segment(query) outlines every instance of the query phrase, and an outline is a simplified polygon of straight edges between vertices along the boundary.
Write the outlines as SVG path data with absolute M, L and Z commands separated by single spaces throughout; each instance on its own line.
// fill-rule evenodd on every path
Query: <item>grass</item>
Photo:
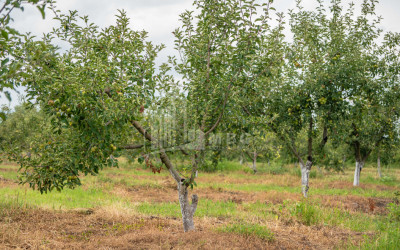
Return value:
M 400 169 L 385 171 L 385 177 L 380 179 L 376 174 L 376 169 L 364 167 L 361 177 L 362 187 L 352 187 L 352 167 L 343 173 L 327 172 L 321 173 L 314 168 L 311 173 L 309 199 L 301 199 L 299 169 L 275 163 L 268 164 L 258 163 L 258 173 L 254 174 L 246 167 L 236 162 L 224 161 L 218 165 L 218 171 L 211 173 L 200 173 L 195 190 L 200 197 L 195 216 L 196 223 L 203 221 L 207 222 L 203 228 L 217 228 L 217 233 L 221 232 L 244 237 L 253 237 L 266 242 L 279 242 L 279 235 L 275 234 L 266 226 L 277 220 L 285 225 L 293 225 L 297 223 L 309 228 L 310 233 L 314 230 L 314 226 L 328 228 L 334 231 L 352 232 L 365 235 L 361 242 L 350 242 L 348 247 L 358 249 L 393 249 L 400 244 L 400 208 L 395 203 L 385 210 L 389 215 L 349 209 L 343 206 L 332 207 L 323 202 L 327 199 L 339 202 L 345 200 L 356 203 L 367 198 L 375 197 L 386 200 L 393 199 L 395 190 L 399 188 Z M 39 208 L 50 210 L 60 210 L 67 211 L 79 208 L 110 211 L 116 216 L 126 214 L 138 216 L 149 215 L 156 216 L 164 220 L 180 221 L 181 214 L 176 191 L 169 173 L 164 170 L 158 175 L 139 166 L 123 162 L 119 168 L 106 169 L 97 176 L 82 176 L 82 186 L 73 190 L 65 190 L 41 195 L 38 191 L 31 190 L 26 186 L 19 186 L 14 183 L 17 178 L 16 166 L 4 165 L 0 166 L 0 219 L 0 227 L 7 224 L 10 211 L 18 212 L 27 209 L 35 210 Z M 117 224 L 110 224 L 110 230 L 122 233 L 131 229 L 126 222 Z M 84 234 L 84 240 L 90 240 L 92 236 Z M 214 221 L 222 221 L 223 225 L 210 223 Z M 144 230 L 145 227 L 139 227 L 134 230 Z M 152 201 L 152 196 L 156 196 L 156 201 Z M 71 241 L 79 240 L 79 233 L 77 237 Z M 265 201 L 261 199 L 255 197 L 265 197 Z M 162 226 L 167 228 L 168 224 Z
M 372 231 L 377 229 L 377 223 L 383 218 L 380 216 L 371 216 L 361 213 L 356 213 L 342 210 L 338 208 L 329 209 L 325 208 L 320 210 L 319 208 L 321 216 L 320 221 L 327 225 L 336 226 L 349 229 L 353 231 L 359 232 Z
M 309 226 L 312 225 L 316 225 L 320 223 L 321 219 L 321 211 L 316 205 L 311 202 L 307 200 L 303 200 L 303 201 L 296 203 L 294 207 L 290 209 L 292 216 L 294 216 L 305 225 Z
M 26 188 L 18 187 L 4 187 L 0 189 L 0 203 L 6 203 L 11 200 L 15 200 L 28 206 L 33 206 L 54 209 L 64 209 L 87 208 L 92 208 L 109 205 L 115 202 L 119 202 L 123 199 L 114 196 L 96 188 L 89 188 L 87 189 L 80 187 L 73 190 L 67 189 L 60 192 L 55 191 L 47 194 L 41 194 L 37 191 Z
M 0 171 L 0 179 L 4 178 L 9 180 L 16 181 L 17 181 L 18 177 L 18 173 L 13 171 L 9 171 L 3 172 Z
M 366 238 L 365 242 L 360 246 L 360 249 L 366 249 L 364 250 L 371 249 L 398 249 L 400 245 L 400 225 L 396 225 L 390 224 L 385 226 L 388 227 L 377 236 L 372 239 Z
M 242 171 L 245 169 L 247 169 L 248 168 L 244 166 L 237 162 L 227 161 L 221 161 L 217 166 L 216 171 L 219 172 L 227 172 Z
M 246 237 L 254 236 L 263 239 L 263 240 L 272 241 L 274 240 L 274 234 L 266 227 L 262 225 L 254 224 L 250 224 L 246 222 L 240 222 L 242 223 L 238 223 L 230 224 L 226 226 L 219 228 L 219 231 L 233 233 L 248 236 Z
M 244 191 L 249 192 L 272 191 L 294 193 L 300 193 L 301 187 L 296 183 L 290 183 L 291 186 L 274 184 L 275 183 L 268 184 L 248 183 L 244 184 L 226 183 L 202 183 L 198 185 L 201 188 L 209 187 L 218 190 Z M 332 196 L 339 195 L 343 196 L 352 195 L 366 197 L 393 197 L 393 191 L 389 190 L 385 190 L 365 189 L 360 187 L 342 188 L 315 188 L 311 185 L 309 192 L 310 195 L 328 195 Z
M 237 215 L 237 205 L 234 203 L 229 201 L 225 202 L 208 200 L 209 199 L 204 199 L 199 201 L 196 212 L 194 216 L 197 217 L 205 217 L 228 218 Z M 181 216 L 180 208 L 179 204 L 174 202 L 164 203 L 151 203 L 146 202 L 139 204 L 135 209 L 140 213 L 148 215 L 153 215 L 169 217 L 180 218 Z
M 396 198 L 395 196 L 394 202 L 389 204 L 389 215 L 381 220 L 376 224 L 378 228 L 377 232 L 378 232 L 377 236 L 370 238 L 366 238 L 364 242 L 358 247 L 361 249 L 398 249 L 400 245 L 400 206 L 399 199 L 400 193 L 396 193 Z M 353 248 L 357 248 L 355 245 Z

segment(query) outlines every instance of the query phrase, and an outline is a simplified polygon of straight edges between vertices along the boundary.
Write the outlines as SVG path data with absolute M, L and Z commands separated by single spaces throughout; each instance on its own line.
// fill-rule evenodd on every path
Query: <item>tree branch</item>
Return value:
M 133 144 L 129 145 L 119 146 L 119 148 L 124 149 L 129 149 L 127 150 L 134 149 L 138 149 L 144 147 L 144 144 L 137 145 Z
M 323 133 L 322 138 L 320 145 L 321 150 L 323 147 L 324 147 L 328 140 L 328 133 L 326 125 L 324 125 Z
M 165 151 L 166 150 L 161 147 L 160 148 L 160 158 L 163 163 L 167 168 L 170 172 L 173 177 L 177 183 L 180 183 L 181 179 L 180 175 L 179 174 L 174 167 L 169 159 L 169 158 Z M 150 133 L 145 130 L 139 122 L 135 121 L 131 121 L 131 124 L 135 127 L 137 131 L 141 134 L 149 141 L 157 144 L 159 146 L 158 141 L 156 138 L 152 137 Z
M 206 132 L 205 132 L 204 136 L 206 136 L 212 132 L 219 124 L 221 120 L 225 110 L 227 101 L 228 99 L 229 93 L 228 95 L 230 88 L 231 90 L 232 85 L 231 83 L 228 87 L 228 89 L 226 93 L 222 108 L 222 110 L 217 120 L 211 128 Z
M 6 13 L 0 22 L 2 26 L 4 26 L 7 24 L 3 23 L 6 19 L 8 15 L 9 16 L 11 12 L 15 7 L 14 5 L 8 12 L 9 13 Z

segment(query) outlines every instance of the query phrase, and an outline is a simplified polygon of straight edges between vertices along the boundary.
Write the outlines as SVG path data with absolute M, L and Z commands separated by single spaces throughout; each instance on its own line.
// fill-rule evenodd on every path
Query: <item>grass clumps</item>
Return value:
M 367 239 L 363 245 L 362 244 L 361 249 L 398 249 L 400 245 L 400 223 L 393 224 L 393 223 L 390 224 L 382 223 L 383 230 L 379 235 L 378 237 L 372 240 Z
M 322 211 L 317 205 L 310 201 L 305 199 L 299 202 L 293 203 L 292 204 L 289 200 L 285 200 L 282 204 L 279 205 L 277 210 L 273 209 L 271 212 L 281 219 L 287 222 L 287 223 L 295 221 L 308 226 L 321 224 L 322 215 Z
M 357 248 L 362 249 L 398 249 L 400 245 L 400 191 L 396 191 L 394 201 L 388 205 L 389 212 L 385 220 L 379 221 L 378 226 L 378 232 L 379 232 L 377 236 L 371 239 L 367 238 L 362 245 Z
M 388 209 L 389 211 L 388 218 L 390 222 L 399 223 L 400 225 L 400 191 L 396 191 L 394 194 L 395 196 L 393 200 L 393 202 L 388 204 Z
M 237 223 L 231 224 L 225 227 L 222 227 L 218 230 L 222 232 L 234 233 L 246 236 L 247 237 L 256 237 L 272 242 L 274 239 L 274 234 L 265 226 L 257 224 L 252 224 L 245 222 L 241 222 L 243 223 Z
M 291 213 L 300 221 L 305 225 L 309 226 L 312 225 L 318 224 L 320 221 L 321 215 L 320 217 L 320 212 L 317 206 L 308 201 L 303 201 L 296 203 L 294 207 L 292 208 L 291 209 Z

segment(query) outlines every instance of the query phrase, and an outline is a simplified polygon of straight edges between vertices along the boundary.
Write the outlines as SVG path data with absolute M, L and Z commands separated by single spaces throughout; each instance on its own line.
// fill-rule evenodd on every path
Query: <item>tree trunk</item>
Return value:
M 178 184 L 179 203 L 180 203 L 182 218 L 183 222 L 184 232 L 195 230 L 195 228 L 193 218 L 195 212 L 197 207 L 198 201 L 198 196 L 194 194 L 193 196 L 192 194 L 192 203 L 190 204 L 188 197 L 188 187 L 182 182 Z
M 257 159 L 257 154 L 255 151 L 253 154 L 253 160 L 252 169 L 254 172 L 255 174 L 257 171 L 256 163 Z
M 359 186 L 360 180 L 360 174 L 363 167 L 365 163 L 364 161 L 360 160 L 356 160 L 356 166 L 354 175 L 354 179 L 353 186 Z
M 309 188 L 309 176 L 311 169 L 312 165 L 312 161 L 308 160 L 307 161 L 306 163 L 305 166 L 303 161 L 300 162 L 301 172 L 302 191 L 304 197 L 307 197 L 308 192 Z
M 160 159 L 169 171 L 172 176 L 177 183 L 178 191 L 178 196 L 181 209 L 183 224 L 185 232 L 195 230 L 193 216 L 196 210 L 198 201 L 198 196 L 194 194 L 192 197 L 192 204 L 189 203 L 188 194 L 188 186 L 184 183 L 185 179 L 181 179 L 179 172 L 174 167 L 164 149 L 161 146 L 159 154 Z M 141 134 L 149 141 L 159 146 L 158 140 L 151 136 L 149 132 L 145 130 L 139 122 L 135 121 L 131 121 L 132 124 L 138 131 Z M 197 164 L 195 168 L 191 178 L 195 178 L 195 173 L 197 176 Z
M 380 155 L 378 152 L 377 163 L 377 167 L 379 178 L 382 178 L 381 166 Z
M 243 153 L 241 153 L 239 157 L 240 166 L 241 165 L 243 165 Z

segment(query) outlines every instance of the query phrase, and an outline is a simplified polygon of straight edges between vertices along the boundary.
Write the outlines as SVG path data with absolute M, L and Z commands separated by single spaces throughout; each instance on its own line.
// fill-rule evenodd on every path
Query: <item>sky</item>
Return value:
M 179 19 L 179 15 L 186 10 L 193 10 L 192 4 L 194 0 L 85 0 L 58 0 L 55 7 L 64 13 L 70 10 L 77 10 L 80 15 L 88 15 L 90 21 L 102 28 L 115 23 L 115 16 L 121 8 L 126 11 L 128 16 L 131 20 L 131 28 L 135 30 L 146 30 L 149 34 L 149 40 L 156 44 L 165 44 L 166 48 L 159 54 L 158 63 L 167 62 L 167 56 L 176 54 L 173 47 L 174 39 L 172 32 L 180 26 Z M 38 10 L 32 7 L 27 6 L 24 12 L 19 11 L 15 11 L 12 16 L 14 20 L 12 26 L 16 29 L 23 33 L 28 32 L 40 38 L 43 33 L 49 32 L 56 25 L 56 21 L 51 19 L 55 16 L 49 11 L 46 12 L 46 19 L 43 20 Z M 377 13 L 384 18 L 380 27 L 385 31 L 400 32 L 400 1 L 398 0 L 381 0 L 377 8 Z M 287 10 L 295 7 L 295 0 L 275 0 L 273 6 L 280 12 L 287 13 Z M 12 91 L 12 101 L 10 104 L 4 96 L 0 95 L 0 105 L 5 104 L 12 107 L 18 104 L 20 101 L 19 95 L 23 95 L 24 91 L 23 88 L 18 88 L 19 94 Z M 303 0 L 303 5 L 307 9 L 314 9 L 316 5 L 316 0 Z M 356 5 L 361 3 L 363 0 L 352 0 Z M 344 7 L 351 1 L 343 0 Z M 5 0 L 0 0 L 1 4 Z

